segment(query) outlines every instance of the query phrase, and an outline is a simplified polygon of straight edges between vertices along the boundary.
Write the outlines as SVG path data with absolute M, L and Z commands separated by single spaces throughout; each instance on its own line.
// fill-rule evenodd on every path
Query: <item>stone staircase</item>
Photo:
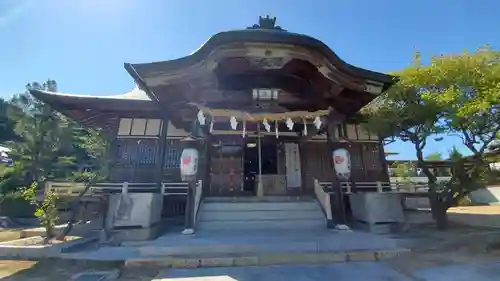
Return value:
M 218 230 L 248 230 L 271 229 L 326 229 L 326 224 L 325 217 L 318 202 L 313 197 L 265 197 L 261 198 L 253 197 L 239 197 L 233 198 L 209 197 L 204 198 L 198 214 L 197 229 L 202 231 L 207 230 L 211 231 Z

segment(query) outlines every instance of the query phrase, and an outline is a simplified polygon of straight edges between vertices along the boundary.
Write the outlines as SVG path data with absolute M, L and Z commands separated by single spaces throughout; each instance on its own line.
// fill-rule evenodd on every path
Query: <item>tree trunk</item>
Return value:
M 1 196 L 0 199 L 0 215 L 2 215 L 2 207 L 3 203 L 6 198 L 6 196 Z
M 71 203 L 71 210 L 70 217 L 66 226 L 57 237 L 57 240 L 65 240 L 65 237 L 70 233 L 73 228 L 74 224 L 77 222 L 77 216 L 80 210 L 80 206 L 81 206 L 79 198 Z
M 51 242 L 51 241 L 54 236 L 54 231 L 53 227 L 49 224 L 48 223 L 45 227 L 46 236 L 45 237 L 43 241 L 43 244 L 47 244 Z
M 431 189 L 429 192 L 429 196 L 432 216 L 435 221 L 437 230 L 443 230 L 447 229 L 448 224 L 448 220 L 447 211 L 451 205 L 452 198 L 449 196 L 450 192 L 438 193 Z
M 448 209 L 447 204 L 445 204 L 440 202 L 432 209 L 435 209 L 434 213 L 435 215 L 436 228 L 439 230 L 446 230 L 448 226 L 448 222 L 447 209 Z
M 91 186 L 91 184 L 89 183 L 85 183 L 85 188 L 71 204 L 71 210 L 70 217 L 66 226 L 59 235 L 58 234 L 57 240 L 64 240 L 66 236 L 70 233 L 73 228 L 74 225 L 77 221 L 77 217 L 80 212 L 81 203 L 81 199 L 87 192 Z

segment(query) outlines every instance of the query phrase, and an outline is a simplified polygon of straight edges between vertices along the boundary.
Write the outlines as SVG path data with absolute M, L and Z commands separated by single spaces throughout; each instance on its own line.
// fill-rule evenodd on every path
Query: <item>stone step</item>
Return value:
M 319 204 L 315 201 L 310 201 L 300 202 L 302 201 L 293 202 L 288 201 L 280 202 L 210 202 L 204 201 L 200 208 L 200 212 L 209 211 L 269 211 L 300 210 L 316 210 L 320 209 Z
M 379 261 L 392 259 L 409 254 L 410 250 L 402 248 L 394 248 L 396 249 L 376 250 L 348 251 L 344 252 L 298 252 L 276 253 L 268 253 L 237 255 L 210 255 L 198 254 L 191 256 L 164 256 L 162 257 L 154 256 L 135 258 L 125 260 L 125 266 L 129 267 L 140 266 L 164 266 L 170 268 L 190 268 L 213 267 L 250 266 L 305 264 L 324 264 L 354 262 Z
M 263 220 L 261 219 L 270 220 L 283 220 L 306 219 L 317 219 L 323 217 L 323 213 L 317 209 L 309 210 L 275 210 L 271 211 L 265 210 L 242 210 L 227 212 L 229 211 L 210 211 L 204 210 L 198 214 L 198 222 L 221 221 L 235 221 L 239 220 L 248 221 Z
M 307 202 L 316 201 L 315 197 L 307 196 L 266 196 L 262 197 L 252 196 L 242 196 L 240 197 L 204 197 L 204 202 L 216 202 L 220 203 L 221 202 Z
M 225 230 L 248 230 L 279 229 L 322 229 L 326 228 L 326 220 L 322 217 L 311 219 L 293 219 L 269 220 L 265 219 L 253 220 L 234 220 L 212 221 L 204 221 L 198 222 L 197 226 L 200 230 L 204 231 Z

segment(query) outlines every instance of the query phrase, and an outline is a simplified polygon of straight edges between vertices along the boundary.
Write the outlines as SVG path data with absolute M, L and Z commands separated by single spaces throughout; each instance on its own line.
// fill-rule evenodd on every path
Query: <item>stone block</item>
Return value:
M 221 257 L 219 258 L 203 258 L 199 261 L 201 261 L 201 266 L 204 267 L 224 267 L 233 266 L 234 264 L 234 258 L 226 257 Z
M 311 254 L 310 261 L 310 263 L 337 263 L 346 262 L 347 260 L 347 254 L 343 252 L 321 252 L 323 253 L 319 253 Z
M 391 259 L 399 257 L 405 254 L 408 254 L 412 252 L 408 249 L 387 249 L 385 250 L 380 250 L 376 252 L 377 259 L 380 260 Z
M 346 262 L 347 258 L 346 253 L 320 252 L 322 253 L 294 253 L 272 254 L 268 254 L 259 256 L 259 265 L 268 265 L 291 264 L 322 264 L 333 263 Z M 373 254 L 371 260 L 374 260 Z
M 300 262 L 296 254 L 290 253 L 286 254 L 263 254 L 259 256 L 259 265 L 273 265 L 288 264 L 292 264 Z
M 180 258 L 176 259 L 172 259 L 171 263 L 171 267 L 174 268 L 199 268 L 200 266 L 200 260 L 198 259 L 187 259 Z
M 347 260 L 351 262 L 364 261 L 376 261 L 376 256 L 375 251 L 354 251 L 352 252 L 348 252 L 347 255 Z
M 172 265 L 172 259 L 127 259 L 124 263 L 126 267 L 135 267 L 154 266 L 171 267 Z
M 254 266 L 259 265 L 259 258 L 256 256 L 248 256 L 246 257 L 235 257 L 234 260 L 234 265 L 237 266 Z

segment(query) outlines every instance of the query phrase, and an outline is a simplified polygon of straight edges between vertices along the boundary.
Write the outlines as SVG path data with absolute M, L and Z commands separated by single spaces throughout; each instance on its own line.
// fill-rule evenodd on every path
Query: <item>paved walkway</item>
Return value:
M 261 280 L 272 281 L 276 280 L 299 281 L 327 280 L 344 281 L 362 280 L 379 281 L 466 281 L 496 281 L 500 280 L 500 262 L 491 262 L 480 264 L 474 264 L 458 265 L 429 268 L 408 273 L 404 273 L 388 263 L 366 262 L 355 263 L 324 265 L 276 266 L 254 267 L 212 268 L 168 270 L 158 275 L 153 281 L 248 281 Z
M 340 232 L 325 229 L 314 231 L 306 230 L 268 231 L 200 232 L 193 236 L 188 236 L 177 233 L 168 233 L 154 240 L 131 243 L 126 243 L 119 247 L 104 247 L 94 250 L 64 254 L 60 257 L 74 259 L 105 260 L 122 260 L 146 257 L 177 255 L 227 254 L 262 253 L 311 252 L 340 252 L 364 250 L 371 250 L 394 249 L 400 247 L 399 243 L 394 239 L 364 232 Z

